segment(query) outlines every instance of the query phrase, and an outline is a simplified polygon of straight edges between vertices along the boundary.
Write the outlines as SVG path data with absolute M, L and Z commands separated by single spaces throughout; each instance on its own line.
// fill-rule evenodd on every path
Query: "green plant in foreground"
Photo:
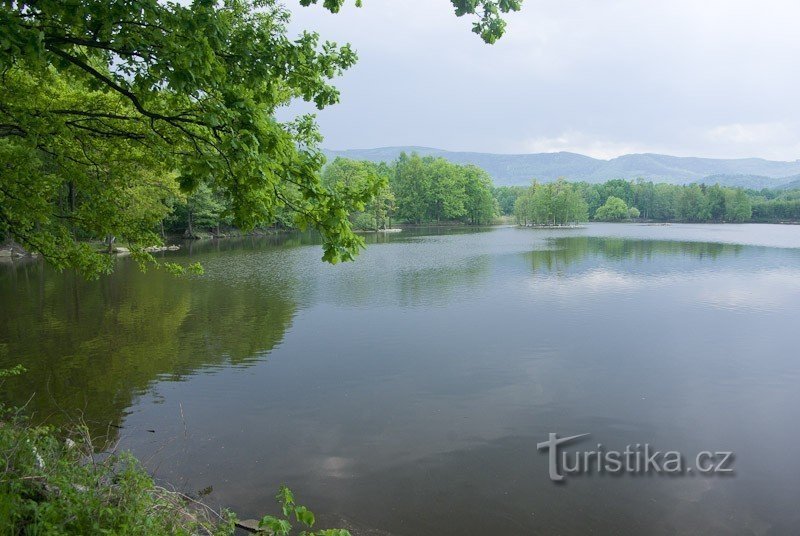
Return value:
M 283 518 L 267 515 L 262 518 L 259 523 L 259 527 L 267 532 L 277 536 L 288 536 L 292 531 L 292 525 L 290 519 L 294 516 L 295 520 L 310 529 L 315 523 L 315 517 L 313 513 L 304 506 L 296 504 L 292 491 L 287 486 L 281 486 L 276 498 L 282 508 Z M 351 536 L 349 531 L 342 529 L 327 529 L 314 532 L 309 532 L 304 530 L 300 532 L 300 536 Z
M 183 535 L 207 534 L 212 535 L 233 534 L 235 518 L 229 513 L 218 514 L 183 495 L 158 486 L 130 453 L 101 456 L 94 455 L 84 428 L 67 440 L 60 439 L 51 427 L 30 425 L 17 411 L 5 410 L 0 418 L 0 534 L 56 534 Z
M 237 521 L 235 514 L 226 510 L 219 512 L 184 494 L 158 486 L 135 457 L 128 452 L 96 454 L 86 426 L 78 425 L 68 435 L 49 426 L 34 426 L 22 415 L 22 409 L 11 409 L 0 404 L 0 535 L 68 535 L 101 534 L 134 536 L 191 535 L 229 536 L 235 533 Z M 291 517 L 310 529 L 315 523 L 315 515 L 305 507 L 296 504 L 292 492 L 283 485 L 277 495 L 284 517 L 264 516 L 258 526 L 258 532 L 273 536 L 288 536 L 292 530 Z M 314 532 L 301 531 L 300 536 L 351 536 L 347 530 L 333 529 Z M 18 366 L 11 369 L 0 369 L 0 386 L 3 379 L 24 373 L 24 367 Z

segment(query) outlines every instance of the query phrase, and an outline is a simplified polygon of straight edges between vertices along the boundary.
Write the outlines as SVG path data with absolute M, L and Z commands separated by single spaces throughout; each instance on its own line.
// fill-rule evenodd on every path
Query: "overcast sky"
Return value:
M 509 15 L 507 33 L 496 45 L 486 45 L 470 31 L 471 20 L 455 17 L 449 0 L 364 0 L 364 8 L 355 8 L 352 2 L 336 16 L 317 6 L 302 8 L 297 0 L 284 0 L 294 13 L 291 29 L 294 34 L 304 28 L 319 31 L 323 38 L 351 43 L 359 54 L 359 63 L 336 82 L 342 93 L 341 103 L 317 114 L 327 149 L 420 145 L 452 150 L 510 153 L 572 151 L 606 159 L 631 152 L 656 152 L 681 156 L 756 157 L 785 160 L 800 160 L 800 2 L 792 0 L 525 0 L 522 12 Z

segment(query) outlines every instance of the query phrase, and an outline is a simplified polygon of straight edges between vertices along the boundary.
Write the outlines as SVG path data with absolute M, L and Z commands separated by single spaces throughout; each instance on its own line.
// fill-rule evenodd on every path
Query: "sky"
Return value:
M 785 0 L 524 0 L 522 12 L 507 15 L 507 34 L 494 45 L 486 45 L 471 30 L 471 19 L 455 17 L 450 0 L 364 0 L 364 8 L 355 8 L 353 0 L 335 16 L 319 6 L 301 7 L 298 0 L 284 0 L 293 15 L 290 30 L 294 35 L 304 29 L 318 31 L 323 39 L 352 44 L 358 53 L 359 63 L 334 82 L 341 92 L 341 103 L 317 113 L 326 149 L 348 149 L 414 145 L 461 151 L 516 153 L 570 151 L 606 159 L 629 153 L 653 152 L 673 155 L 727 158 L 757 157 L 792 161 L 800 159 L 800 10 L 800 1 Z M 313 106 L 293 105 L 281 115 L 313 111 Z

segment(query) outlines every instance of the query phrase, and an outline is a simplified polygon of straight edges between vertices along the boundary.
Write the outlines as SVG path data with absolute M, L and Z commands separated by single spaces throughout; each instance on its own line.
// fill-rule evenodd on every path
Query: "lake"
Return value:
M 27 406 L 41 420 L 62 423 L 81 415 L 94 433 L 133 451 L 161 479 L 189 492 L 210 491 L 205 500 L 232 508 L 244 519 L 276 511 L 273 496 L 283 482 L 316 513 L 322 526 L 343 526 L 357 535 L 526 534 L 694 534 L 699 533 L 788 534 L 800 527 L 800 388 L 800 227 L 767 225 L 674 225 L 592 224 L 583 229 L 543 230 L 503 227 L 469 230 L 420 230 L 367 238 L 369 247 L 354 263 L 332 266 L 320 263 L 321 250 L 314 235 L 294 235 L 185 243 L 180 252 L 159 254 L 175 262 L 201 261 L 206 275 L 177 278 L 158 270 L 142 274 L 130 259 L 118 259 L 116 273 L 91 283 L 33 262 L 0 265 L 0 367 L 24 363 L 29 373 L 4 384 L 2 400 Z M 548 476 L 548 454 L 536 449 L 549 435 L 592 434 L 570 449 L 648 444 L 658 449 L 679 451 L 692 461 L 699 451 L 733 451 L 733 474 L 575 474 L 556 484 Z

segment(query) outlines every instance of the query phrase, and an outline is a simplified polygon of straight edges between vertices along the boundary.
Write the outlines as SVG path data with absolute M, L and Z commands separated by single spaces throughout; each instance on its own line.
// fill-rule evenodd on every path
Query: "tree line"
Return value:
M 442 158 L 422 157 L 416 154 L 403 154 L 395 161 L 388 164 L 337 158 L 324 167 L 321 174 L 321 182 L 330 196 L 349 200 L 343 208 L 348 214 L 351 227 L 362 230 L 378 230 L 390 228 L 397 222 L 414 224 L 455 223 L 478 225 L 490 224 L 501 213 L 493 193 L 493 183 L 487 172 L 475 166 L 454 164 Z M 218 233 L 231 229 L 234 222 L 229 218 L 230 209 L 225 198 L 202 186 L 189 196 L 174 196 L 170 202 L 173 209 L 163 226 L 165 232 L 183 233 L 187 236 L 199 236 L 207 232 Z M 273 227 L 292 229 L 295 225 L 289 211 L 276 211 Z M 373 195 L 363 198 L 357 193 L 372 189 Z
M 525 225 L 534 224 L 562 225 L 580 221 L 619 221 L 641 218 L 653 221 L 697 222 L 767 222 L 800 220 L 800 190 L 783 191 L 764 189 L 759 191 L 704 184 L 677 185 L 640 180 L 633 181 L 617 179 L 598 184 L 583 182 L 568 183 L 562 179 L 554 183 L 542 184 L 534 181 L 529 187 L 510 186 L 493 188 L 493 192 L 502 214 L 514 216 L 518 223 Z
M 389 164 L 338 158 L 323 167 L 321 182 L 334 197 L 354 200 L 345 205 L 352 228 L 363 230 L 387 229 L 398 223 L 413 224 L 451 223 L 485 226 L 503 215 L 512 217 L 521 225 L 541 225 L 558 226 L 590 221 L 622 221 L 634 219 L 682 222 L 760 222 L 800 220 L 800 190 L 779 191 L 766 189 L 759 191 L 702 184 L 680 185 L 616 179 L 599 184 L 558 180 L 552 183 L 532 182 L 531 186 L 494 186 L 489 175 L 477 166 L 454 164 L 442 158 L 404 154 Z M 235 228 L 226 199 L 201 185 L 194 193 L 188 196 L 172 193 L 167 203 L 171 210 L 161 223 L 161 232 L 200 236 L 206 233 L 221 234 Z M 273 228 L 296 228 L 291 210 L 275 211 Z M 366 200 L 354 194 L 372 187 L 374 194 Z

